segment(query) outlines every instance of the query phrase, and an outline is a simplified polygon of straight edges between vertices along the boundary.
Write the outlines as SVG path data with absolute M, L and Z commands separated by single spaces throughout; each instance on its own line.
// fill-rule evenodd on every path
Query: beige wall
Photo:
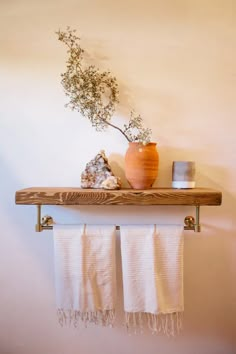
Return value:
M 0 354 L 93 354 L 97 353 L 112 354 L 174 353 L 179 354 L 232 354 L 236 352 L 235 332 L 236 328 L 236 240 L 235 236 L 236 224 L 235 200 L 236 196 L 236 144 L 235 71 L 236 53 L 236 4 L 234 0 L 148 0 L 144 1 L 72 0 L 63 1 L 3 0 L 0 4 L 0 177 L 0 212 L 1 232 L 0 255 Z M 169 186 L 172 160 L 196 160 L 198 186 L 218 188 L 223 191 L 223 205 L 219 207 L 204 207 L 201 212 L 202 234 L 185 233 L 185 330 L 177 339 L 145 335 L 128 337 L 122 324 L 121 310 L 118 311 L 117 327 L 113 329 L 93 328 L 77 330 L 60 328 L 56 322 L 53 280 L 53 244 L 51 231 L 35 235 L 34 228 L 36 212 L 34 207 L 14 206 L 14 194 L 17 189 L 32 186 L 79 186 L 81 172 L 86 162 L 103 148 L 116 169 L 123 175 L 123 159 L 127 144 L 117 132 L 110 130 L 104 133 L 96 133 L 86 120 L 64 108 L 66 100 L 60 84 L 60 73 L 64 70 L 66 57 L 64 48 L 53 32 L 68 25 L 79 30 L 85 46 L 98 66 L 110 70 L 118 78 L 121 92 L 121 104 L 116 121 L 125 122 L 129 109 L 133 107 L 144 116 L 145 124 L 153 129 L 153 140 L 157 141 L 160 154 L 160 176 L 155 186 Z M 107 219 L 116 222 L 136 222 L 136 214 L 144 222 L 178 222 L 194 210 L 190 208 L 127 208 L 67 208 L 45 207 L 44 211 L 51 214 L 59 222 L 82 221 L 101 222 Z M 122 297 L 120 293 L 118 309 L 122 308 Z

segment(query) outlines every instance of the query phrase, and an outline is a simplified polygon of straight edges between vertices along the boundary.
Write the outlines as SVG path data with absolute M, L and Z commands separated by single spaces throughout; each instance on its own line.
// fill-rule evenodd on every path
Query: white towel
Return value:
M 106 326 L 113 324 L 115 313 L 116 278 L 115 273 L 115 226 L 101 225 L 54 225 L 54 241 L 55 275 L 56 298 L 58 313 L 58 318 L 61 325 L 71 323 L 77 326 L 78 320 L 82 321 L 85 325 L 89 322 Z
M 174 225 L 169 226 L 147 225 L 120 226 L 121 240 L 122 269 L 123 275 L 124 303 L 126 317 L 126 325 L 128 329 L 134 327 L 134 330 L 141 329 L 147 324 L 153 333 L 161 331 L 168 335 L 179 332 L 182 322 L 182 314 L 184 309 L 183 290 L 183 227 Z

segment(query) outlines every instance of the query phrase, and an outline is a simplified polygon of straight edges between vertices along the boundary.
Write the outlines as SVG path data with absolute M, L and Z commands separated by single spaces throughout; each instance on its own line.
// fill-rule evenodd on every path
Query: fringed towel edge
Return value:
M 160 333 L 169 336 L 174 336 L 178 335 L 183 328 L 183 312 L 164 313 L 156 314 L 141 312 L 125 312 L 125 322 L 128 333 L 134 332 L 135 334 L 144 332 L 143 331 L 145 323 L 154 335 Z
M 57 313 L 58 321 L 59 323 L 62 327 L 67 325 L 77 327 L 79 323 L 81 323 L 86 327 L 90 324 L 92 323 L 96 325 L 99 325 L 107 327 L 108 326 L 113 327 L 115 318 L 115 310 L 107 310 L 87 311 L 67 310 L 61 309 L 57 309 Z

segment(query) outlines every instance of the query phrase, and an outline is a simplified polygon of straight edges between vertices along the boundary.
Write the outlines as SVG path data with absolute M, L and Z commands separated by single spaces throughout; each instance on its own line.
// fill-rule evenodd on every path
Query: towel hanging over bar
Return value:
M 35 226 L 35 230 L 36 232 L 40 232 L 44 230 L 52 230 L 53 228 L 53 219 L 52 217 L 47 215 L 41 218 L 41 205 L 37 205 L 37 223 Z M 201 231 L 200 218 L 200 206 L 196 206 L 196 219 L 192 216 L 186 216 L 184 220 L 184 230 L 188 230 L 196 232 L 200 232 Z M 116 230 L 120 230 L 120 226 L 116 225 Z

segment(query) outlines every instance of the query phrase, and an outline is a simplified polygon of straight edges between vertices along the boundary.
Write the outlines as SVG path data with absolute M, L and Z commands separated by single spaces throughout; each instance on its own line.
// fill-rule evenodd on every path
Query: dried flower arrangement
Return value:
M 80 39 L 76 34 L 76 30 L 71 30 L 69 26 L 65 31 L 57 30 L 58 40 L 67 46 L 68 59 L 67 60 L 67 68 L 65 72 L 61 74 L 62 79 L 61 83 L 67 96 L 69 97 L 69 102 L 65 105 L 73 110 L 77 110 L 84 116 L 88 118 L 97 131 L 102 131 L 109 126 L 113 127 L 122 133 L 125 138 L 130 142 L 139 142 L 145 144 L 149 143 L 152 131 L 148 128 L 144 128 L 142 117 L 131 112 L 128 124 L 124 124 L 123 129 L 110 122 L 111 118 L 115 112 L 117 104 L 119 103 L 119 94 L 117 80 L 109 71 L 100 72 L 94 65 L 88 65 L 84 64 L 84 50 L 80 45 Z

